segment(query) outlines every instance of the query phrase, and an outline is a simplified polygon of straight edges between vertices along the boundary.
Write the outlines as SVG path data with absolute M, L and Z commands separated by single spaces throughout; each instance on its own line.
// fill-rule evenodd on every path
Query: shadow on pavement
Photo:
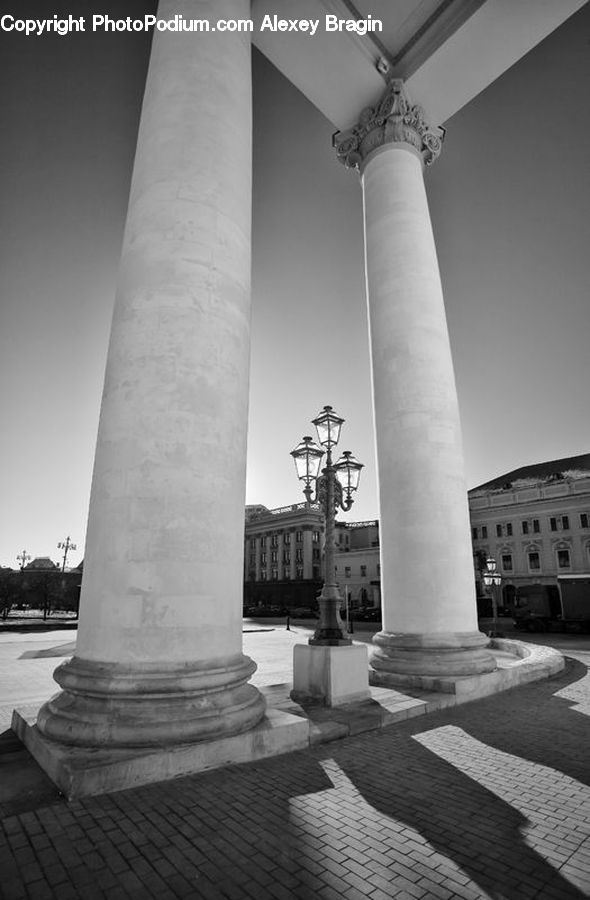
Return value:
M 365 801 L 378 812 L 417 831 L 436 850 L 453 860 L 488 895 L 506 900 L 521 900 L 525 897 L 584 899 L 588 896 L 560 874 L 554 866 L 525 842 L 525 831 L 532 822 L 517 809 L 518 786 L 511 804 L 462 771 L 452 749 L 462 751 L 473 737 L 472 771 L 484 774 L 491 761 L 488 747 L 557 771 L 574 780 L 588 784 L 589 770 L 587 751 L 588 718 L 572 709 L 569 702 L 554 694 L 588 674 L 586 666 L 569 658 L 564 672 L 548 681 L 538 682 L 473 704 L 436 713 L 367 736 L 367 752 L 351 765 L 345 744 L 324 746 L 320 749 L 338 764 Z M 447 761 L 419 741 L 439 730 L 452 732 Z M 535 795 L 535 783 L 530 781 L 530 766 L 519 766 L 528 769 L 529 779 L 523 779 L 522 792 Z M 478 743 L 485 746 L 478 758 Z M 548 790 L 546 781 L 538 796 Z M 435 746 L 436 741 L 423 740 Z
M 66 802 L 57 788 L 44 772 L 12 731 L 8 729 L 0 734 L 0 819 L 10 816 L 22 814 L 59 801 Z
M 565 657 L 565 669 L 550 679 L 539 681 L 506 693 L 495 698 L 485 706 L 485 714 L 470 717 L 469 733 L 486 744 L 555 770 L 584 784 L 590 785 L 590 762 L 588 754 L 588 738 L 590 727 L 589 717 L 577 708 L 575 701 L 559 694 L 588 676 L 588 667 L 576 659 Z M 528 712 L 520 712 L 526 704 Z M 590 695 L 590 685 L 585 691 Z

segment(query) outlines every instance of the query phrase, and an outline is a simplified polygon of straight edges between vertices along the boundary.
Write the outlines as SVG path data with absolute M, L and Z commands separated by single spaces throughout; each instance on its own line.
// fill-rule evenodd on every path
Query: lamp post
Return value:
M 497 624 L 498 608 L 496 592 L 496 588 L 500 587 L 502 579 L 501 575 L 496 571 L 497 567 L 496 560 L 489 556 L 486 561 L 486 570 L 483 574 L 483 580 L 486 587 L 492 587 L 492 611 L 493 617 L 492 630 L 489 637 L 503 637 L 498 631 Z
M 76 550 L 76 544 L 72 543 L 69 535 L 64 542 L 59 542 L 57 547 L 64 550 L 62 565 L 62 574 L 65 570 L 65 567 L 68 553 L 70 549 L 72 550 Z
M 320 446 L 316 445 L 310 436 L 305 436 L 300 443 L 291 453 L 294 460 L 298 477 L 304 484 L 303 492 L 308 502 L 319 502 L 322 506 L 325 518 L 325 566 L 323 587 L 318 599 L 320 614 L 318 626 L 309 644 L 313 646 L 331 646 L 352 645 L 352 640 L 343 634 L 338 611 L 342 601 L 335 575 L 335 513 L 338 507 L 346 511 L 353 505 L 353 494 L 358 487 L 362 465 L 355 459 L 350 451 L 345 451 L 335 464 L 332 460 L 332 450 L 338 443 L 343 419 L 336 414 L 331 406 L 325 406 L 313 422 L 316 428 Z M 326 464 L 319 476 L 319 470 L 325 452 Z M 312 490 L 315 484 L 315 498 Z
M 20 569 L 23 573 L 26 563 L 31 560 L 31 556 L 25 552 L 27 550 L 23 550 L 21 554 L 16 557 L 21 564 Z

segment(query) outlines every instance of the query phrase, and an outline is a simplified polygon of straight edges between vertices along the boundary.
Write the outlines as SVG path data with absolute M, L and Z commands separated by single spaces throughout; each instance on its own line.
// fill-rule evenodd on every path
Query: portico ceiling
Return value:
M 409 96 L 424 107 L 431 124 L 442 124 L 586 3 L 588 0 L 270 0 L 252 0 L 252 15 L 258 27 L 265 15 L 271 13 L 285 19 L 320 19 L 322 24 L 313 36 L 309 33 L 277 32 L 255 28 L 254 41 L 259 50 L 339 129 L 345 129 L 356 122 L 363 107 L 375 104 L 383 92 L 385 77 L 405 78 Z M 326 32 L 323 24 L 328 14 L 344 19 L 382 19 L 383 30 L 363 35 L 348 31 Z M 380 74 L 376 65 L 380 59 L 387 61 L 387 72 Z

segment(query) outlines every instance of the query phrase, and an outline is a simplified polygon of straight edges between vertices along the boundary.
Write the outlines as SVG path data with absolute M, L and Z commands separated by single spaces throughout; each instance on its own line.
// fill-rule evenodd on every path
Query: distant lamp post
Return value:
M 20 566 L 21 572 L 24 571 L 25 566 L 27 562 L 31 560 L 31 556 L 27 554 L 24 549 L 21 554 L 16 557 L 21 564 Z
M 350 451 L 345 451 L 336 463 L 332 463 L 332 449 L 337 445 L 344 420 L 335 413 L 331 406 L 325 406 L 313 422 L 316 428 L 320 447 L 315 444 L 310 436 L 306 436 L 291 453 L 294 460 L 298 477 L 304 484 L 303 492 L 308 502 L 319 502 L 323 508 L 325 519 L 325 565 L 323 589 L 318 598 L 320 610 L 319 623 L 313 637 L 309 641 L 309 645 L 339 646 L 352 644 L 352 640 L 344 636 L 339 617 L 339 610 L 342 600 L 335 578 L 335 513 L 338 508 L 349 510 L 353 503 L 353 493 L 357 490 L 363 465 L 356 460 Z M 319 476 L 320 464 L 326 452 L 326 464 Z M 315 498 L 311 486 L 315 484 Z
M 486 561 L 486 569 L 483 573 L 483 579 L 485 587 L 491 587 L 492 601 L 492 615 L 493 617 L 492 630 L 489 637 L 502 637 L 503 635 L 498 632 L 498 607 L 496 591 L 500 589 L 502 577 L 497 570 L 497 564 L 495 558 L 488 557 Z
M 67 557 L 69 550 L 76 550 L 76 544 L 72 543 L 69 535 L 64 542 L 59 542 L 57 547 L 64 550 L 62 565 L 62 574 L 65 570 Z

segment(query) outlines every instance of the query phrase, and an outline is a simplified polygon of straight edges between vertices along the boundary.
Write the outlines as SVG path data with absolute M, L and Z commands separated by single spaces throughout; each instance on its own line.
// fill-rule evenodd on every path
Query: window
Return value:
M 521 526 L 522 534 L 527 535 L 529 532 L 529 525 L 528 521 L 522 521 Z
M 481 535 L 482 539 L 487 539 L 488 535 L 487 530 L 487 526 L 482 526 L 481 531 Z
M 278 537 L 276 534 L 271 536 L 271 547 L 275 549 L 278 545 Z
M 528 554 L 528 558 L 529 568 L 531 571 L 540 569 L 540 556 L 538 552 L 534 551 L 530 551 Z
M 251 550 L 255 550 L 256 548 L 256 539 L 254 538 L 250 538 L 249 542 L 249 546 Z
M 346 578 L 350 578 L 351 576 L 351 568 L 350 566 L 346 566 L 345 569 L 345 576 Z
M 272 574 L 271 573 L 272 580 L 278 580 L 278 569 L 276 568 L 274 568 L 271 570 Z
M 303 533 L 301 530 L 297 530 L 299 531 L 296 531 L 296 542 L 298 543 L 302 543 L 303 539 Z
M 299 579 L 303 579 L 303 567 L 297 565 L 296 570 L 296 578 Z
M 360 573 L 361 577 L 365 578 L 367 574 L 367 566 L 365 565 L 361 565 L 360 568 Z
M 290 580 L 290 569 L 286 568 L 285 567 L 283 574 L 283 579 L 286 580 Z
M 316 561 L 320 559 L 320 552 L 319 548 L 313 548 L 312 555 L 313 560 Z
M 313 531 L 312 536 L 312 540 L 314 543 L 318 543 L 320 539 L 320 532 L 318 531 Z
M 260 579 L 261 581 L 265 581 L 267 579 L 267 575 L 266 571 L 261 571 L 260 575 Z
M 256 562 L 256 558 L 255 554 L 251 554 L 249 564 L 250 562 L 250 567 L 255 567 Z
M 296 562 L 303 562 L 303 553 L 302 549 L 296 549 Z
M 589 518 L 587 513 L 581 513 L 580 516 L 580 524 L 581 528 L 587 528 L 589 527 L 588 522 Z
M 511 572 L 513 567 L 512 554 L 502 554 L 502 567 L 505 572 Z
M 380 564 L 377 564 L 377 574 L 379 577 L 381 573 L 381 569 Z
M 558 568 L 570 568 L 570 554 L 568 549 L 559 549 L 557 552 L 557 556 Z
M 510 522 L 506 524 L 506 530 L 507 536 L 511 536 L 513 535 L 513 531 L 512 522 L 511 524 Z
M 320 578 L 320 570 L 318 566 L 313 566 L 312 571 L 312 576 L 314 580 L 319 580 Z
M 569 519 L 569 515 L 561 515 L 563 516 L 551 517 L 550 522 L 551 531 L 565 530 L 569 530 L 570 526 Z
M 535 533 L 539 533 L 540 531 L 540 523 L 538 519 L 533 519 L 533 532 Z
M 261 565 L 266 566 L 267 556 L 266 552 L 261 552 L 260 557 L 260 561 Z
M 502 537 L 502 525 L 500 524 L 496 524 L 496 536 L 498 537 Z
M 289 532 L 285 532 L 283 536 L 283 543 L 289 545 L 290 543 L 291 534 Z
M 271 563 L 276 564 L 277 562 L 278 555 L 276 550 L 273 550 L 271 553 Z
M 478 529 L 477 527 L 473 527 L 472 530 L 472 538 L 473 540 L 477 540 L 478 538 Z
M 290 564 L 291 560 L 290 555 L 290 551 L 286 550 L 284 551 L 283 552 L 283 564 Z

